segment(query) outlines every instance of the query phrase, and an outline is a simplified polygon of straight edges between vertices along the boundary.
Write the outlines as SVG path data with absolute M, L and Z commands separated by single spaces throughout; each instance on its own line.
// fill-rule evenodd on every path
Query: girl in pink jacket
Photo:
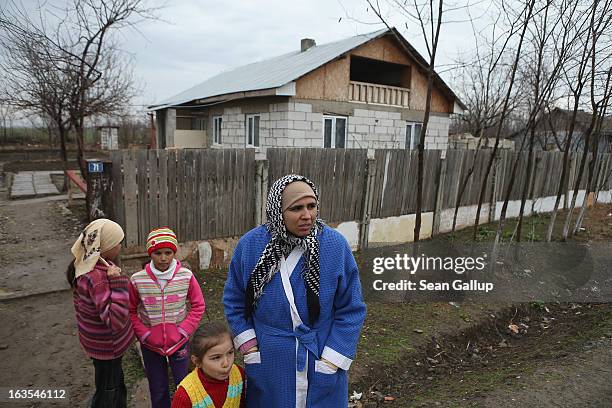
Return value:
M 130 287 L 130 316 L 135 333 L 142 346 L 142 352 L 153 408 L 169 408 L 171 403 L 168 386 L 168 363 L 176 385 L 188 374 L 189 358 L 189 338 L 198 326 L 205 309 L 205 302 L 199 285 L 193 273 L 188 269 L 183 267 L 175 257 L 178 245 L 176 236 L 170 228 L 160 228 L 154 230 L 148 235 L 146 247 L 151 260 L 144 269 L 132 275 Z

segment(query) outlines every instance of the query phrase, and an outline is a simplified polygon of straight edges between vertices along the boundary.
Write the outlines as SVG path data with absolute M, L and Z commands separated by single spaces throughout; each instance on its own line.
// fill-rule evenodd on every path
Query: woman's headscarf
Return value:
M 247 317 L 251 316 L 264 292 L 264 288 L 278 270 L 282 257 L 287 257 L 295 247 L 299 247 L 304 250 L 305 260 L 302 275 L 306 287 L 310 324 L 312 324 L 318 319 L 320 306 L 319 301 L 320 268 L 319 257 L 319 245 L 316 234 L 322 230 L 325 224 L 318 216 L 319 198 L 315 185 L 306 177 L 292 174 L 282 177 L 273 184 L 268 194 L 266 209 L 267 220 L 266 226 L 272 237 L 270 241 L 266 246 L 251 275 L 246 290 L 246 303 Z M 304 237 L 297 237 L 287 231 L 283 218 L 282 195 L 286 186 L 295 181 L 303 181 L 311 187 L 317 200 L 317 218 L 309 234 Z
M 88 224 L 73 245 L 71 251 L 75 258 L 74 264 L 75 268 L 75 279 L 82 275 L 91 271 L 100 258 L 100 254 L 109 250 L 120 244 L 124 237 L 124 233 L 120 225 L 109 219 L 97 219 Z

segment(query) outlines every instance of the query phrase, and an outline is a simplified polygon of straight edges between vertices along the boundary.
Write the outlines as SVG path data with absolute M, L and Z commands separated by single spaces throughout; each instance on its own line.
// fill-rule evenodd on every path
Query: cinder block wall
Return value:
M 259 113 L 260 117 L 259 139 L 260 143 L 259 151 L 264 152 L 267 147 L 323 147 L 323 112 L 313 112 L 313 104 L 293 101 L 261 105 Z M 401 149 L 405 148 L 407 115 L 394 111 L 354 108 L 349 110 L 345 109 L 337 115 L 348 117 L 346 148 L 380 149 Z M 245 122 L 247 114 L 242 106 L 224 107 L 222 115 L 222 125 L 223 145 L 212 147 L 241 148 L 245 146 Z M 425 142 L 425 149 L 448 149 L 448 132 L 450 121 L 448 117 L 431 115 Z

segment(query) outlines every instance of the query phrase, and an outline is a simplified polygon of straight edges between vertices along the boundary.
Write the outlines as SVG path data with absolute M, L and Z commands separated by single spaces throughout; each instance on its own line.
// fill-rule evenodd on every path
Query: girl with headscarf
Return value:
M 132 342 L 134 335 L 129 317 L 128 279 L 114 263 L 120 253 L 124 234 L 122 228 L 116 223 L 107 219 L 98 219 L 87 225 L 74 244 L 71 251 L 75 258 L 70 264 L 67 271 L 67 279 L 73 290 L 73 298 L 80 342 L 86 355 L 92 359 L 95 373 L 95 393 L 90 403 L 89 407 L 127 407 L 127 394 L 121 362 L 124 353 Z
M 333 408 L 346 407 L 348 403 L 348 370 L 354 357 L 366 310 L 362 297 L 358 268 L 347 241 L 340 233 L 325 225 L 318 216 L 319 200 L 316 188 L 310 180 L 300 175 L 288 175 L 276 181 L 269 192 L 266 210 L 267 222 L 245 234 L 237 244 L 230 266 L 223 299 L 226 317 L 235 336 L 235 346 L 243 353 L 247 378 L 247 407 Z

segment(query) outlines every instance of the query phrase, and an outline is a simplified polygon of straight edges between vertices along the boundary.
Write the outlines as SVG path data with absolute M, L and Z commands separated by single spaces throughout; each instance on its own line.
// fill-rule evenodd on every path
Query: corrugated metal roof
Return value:
M 239 67 L 212 77 L 205 81 L 189 89 L 150 107 L 156 109 L 183 104 L 195 100 L 232 93 L 277 88 L 289 83 L 345 53 L 373 39 L 386 33 L 388 29 L 384 29 L 365 34 L 334 42 L 315 46 L 303 52 L 296 51 L 266 60 Z

